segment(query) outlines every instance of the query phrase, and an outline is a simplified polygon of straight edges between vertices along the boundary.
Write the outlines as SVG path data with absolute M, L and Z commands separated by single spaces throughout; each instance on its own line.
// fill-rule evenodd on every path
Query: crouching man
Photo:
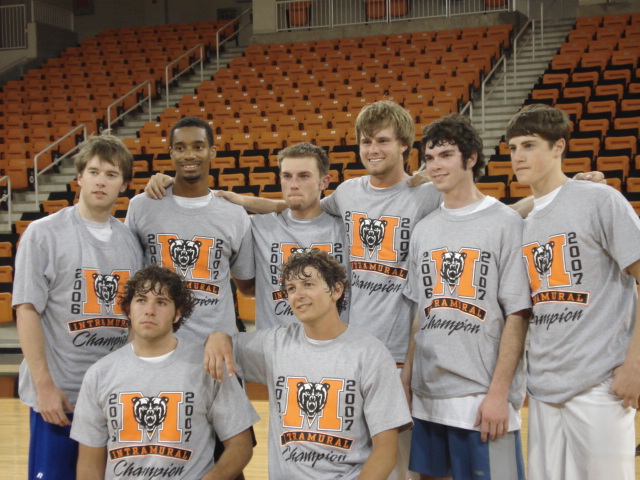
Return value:
M 384 344 L 368 333 L 344 323 L 339 316 L 347 283 L 344 266 L 326 253 L 316 249 L 293 254 L 282 268 L 282 287 L 299 322 L 249 333 L 238 333 L 232 338 L 220 331 L 210 335 L 206 348 L 205 366 L 217 379 L 222 377 L 225 362 L 230 372 L 236 371 L 234 354 L 243 379 L 266 384 L 269 392 L 270 420 L 269 447 L 269 477 L 275 479 L 386 479 L 395 466 L 398 432 L 411 425 L 411 417 L 394 361 Z
M 75 412 L 71 435 L 80 444 L 77 474 L 79 480 L 143 478 L 204 479 L 235 479 L 252 457 L 252 440 L 248 429 L 259 419 L 236 378 L 227 378 L 221 382 L 215 381 L 202 370 L 203 347 L 175 337 L 175 333 L 192 312 L 194 305 L 193 296 L 179 275 L 159 265 L 150 265 L 141 270 L 126 283 L 120 304 L 130 320 L 134 341 L 100 360 L 88 370 L 82 385 Z M 214 447 L 216 436 L 224 443 L 225 451 L 214 465 Z

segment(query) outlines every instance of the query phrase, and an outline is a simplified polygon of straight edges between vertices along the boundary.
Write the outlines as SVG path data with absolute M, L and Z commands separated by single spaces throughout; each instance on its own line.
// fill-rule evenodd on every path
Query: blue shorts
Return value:
M 30 414 L 29 474 L 28 480 L 76 480 L 76 467 L 78 456 L 78 443 L 69 437 L 71 426 L 62 427 L 46 422 L 39 413 L 31 409 Z M 68 415 L 71 420 L 72 415 Z
M 409 467 L 411 471 L 434 477 L 451 477 L 455 480 L 469 480 L 473 479 L 492 480 L 525 480 L 525 474 L 520 435 L 520 430 L 511 432 L 497 440 L 482 442 L 480 432 L 443 425 L 414 418 Z

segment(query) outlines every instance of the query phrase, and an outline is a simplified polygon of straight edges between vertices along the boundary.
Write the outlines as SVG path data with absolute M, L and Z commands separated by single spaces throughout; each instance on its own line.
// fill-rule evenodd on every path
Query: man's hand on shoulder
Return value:
M 175 179 L 169 176 L 162 173 L 157 173 L 151 177 L 146 187 L 145 188 L 145 192 L 147 196 L 155 200 L 162 199 L 166 194 L 166 188 L 175 183 Z
M 246 195 L 241 195 L 237 193 L 231 191 L 219 190 L 215 190 L 214 195 L 225 199 L 234 204 L 245 207 L 246 201 L 245 203 Z
M 579 180 L 590 181 L 592 182 L 606 184 L 606 181 L 604 173 L 599 171 L 593 171 L 589 172 L 580 172 L 576 174 L 573 178 L 575 180 Z
M 415 172 L 414 171 L 412 176 L 408 179 L 408 183 L 410 187 L 415 187 L 420 185 L 424 183 L 428 183 L 432 181 L 430 176 L 426 170 L 419 170 Z

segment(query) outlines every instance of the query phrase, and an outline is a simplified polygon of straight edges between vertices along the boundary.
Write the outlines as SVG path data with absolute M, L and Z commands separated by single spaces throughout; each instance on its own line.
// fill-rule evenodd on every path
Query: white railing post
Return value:
M 200 62 L 201 72 L 200 77 L 203 82 L 203 68 L 204 56 L 203 51 L 202 44 L 198 44 L 185 52 L 182 55 L 171 62 L 165 67 L 166 98 L 166 104 L 168 109 L 170 105 L 169 98 L 169 86 L 170 82 L 178 78 L 193 67 L 196 63 Z M 174 76 L 169 77 L 169 71 L 170 67 L 178 62 L 183 58 L 198 49 L 200 55 L 200 59 L 198 61 L 191 63 L 183 70 L 179 72 Z
M 107 123 L 106 127 L 108 130 L 111 129 L 111 125 L 127 115 L 129 113 L 142 104 L 148 99 L 151 101 L 151 80 L 147 80 L 136 86 L 131 90 L 121 97 L 110 104 L 107 108 Z M 130 108 L 114 119 L 112 123 L 111 119 L 111 108 L 115 106 L 127 97 L 137 93 L 138 90 L 146 84 L 147 86 L 148 96 L 138 101 Z M 152 119 L 151 108 L 149 108 L 149 121 L 153 120 Z
M 8 229 L 11 230 L 12 220 L 12 196 L 11 179 L 8 175 L 0 178 L 0 184 L 6 180 L 7 184 L 7 193 L 0 198 L 0 202 L 6 201 L 7 203 L 8 220 L 7 223 Z
M 77 131 L 81 129 L 83 130 L 83 137 L 85 140 L 87 136 L 86 127 L 83 123 L 75 127 L 62 137 L 46 147 L 45 149 L 37 153 L 34 157 L 34 181 L 35 201 L 35 205 L 38 210 L 39 206 L 39 201 L 38 197 L 39 191 L 39 176 L 55 166 L 74 152 L 80 147 L 77 145 L 66 153 L 58 158 L 49 165 L 40 171 L 38 169 L 38 161 L 41 155 L 51 150 L 65 139 Z
M 542 49 L 544 46 L 544 22 L 543 24 L 544 16 L 544 0 L 541 0 L 540 7 L 540 45 Z

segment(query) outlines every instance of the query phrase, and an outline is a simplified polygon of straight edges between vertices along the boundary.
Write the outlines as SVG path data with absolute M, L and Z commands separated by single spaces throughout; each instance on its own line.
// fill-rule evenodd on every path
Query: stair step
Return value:
M 480 101 L 475 101 L 473 121 L 481 131 L 485 142 L 485 152 L 492 151 L 491 141 L 497 144 L 504 131 L 510 117 L 517 112 L 535 84 L 548 67 L 550 61 L 566 38 L 569 31 L 574 25 L 574 21 L 570 20 L 558 21 L 553 20 L 543 23 L 544 38 L 541 45 L 540 30 L 540 24 L 537 22 L 534 36 L 529 30 L 518 39 L 517 64 L 514 73 L 514 63 L 513 52 L 507 63 L 506 81 L 507 99 L 505 104 L 503 91 L 506 74 L 500 69 L 486 87 L 487 94 L 485 108 L 484 127 L 482 123 L 482 110 Z

